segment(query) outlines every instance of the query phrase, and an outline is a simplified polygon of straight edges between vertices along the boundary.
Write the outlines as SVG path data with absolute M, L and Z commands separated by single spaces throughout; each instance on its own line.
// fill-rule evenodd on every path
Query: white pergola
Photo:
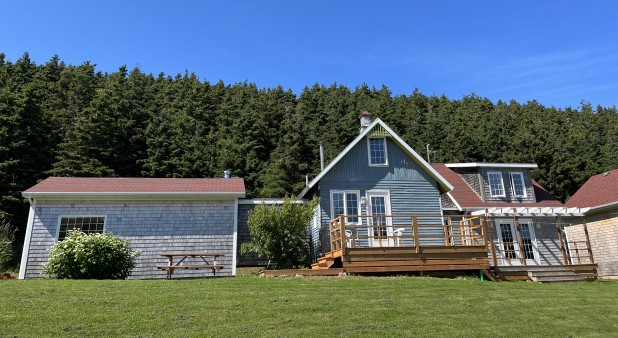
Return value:
M 544 217 L 542 216 L 551 217 L 583 217 L 590 208 L 579 208 L 557 207 L 498 207 L 496 208 L 489 208 L 482 210 L 476 210 L 470 214 L 477 216 L 502 217 Z

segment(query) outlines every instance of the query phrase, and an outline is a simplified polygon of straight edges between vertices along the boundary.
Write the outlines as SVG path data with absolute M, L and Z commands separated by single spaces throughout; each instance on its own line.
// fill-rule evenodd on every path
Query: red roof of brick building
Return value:
M 596 207 L 613 203 L 618 203 L 618 169 L 613 170 L 602 174 L 600 174 L 590 177 L 587 182 L 564 204 L 569 207 L 578 207 L 582 208 L 589 207 Z
M 536 203 L 517 203 L 495 202 L 483 202 L 479 195 L 475 193 L 473 189 L 464 181 L 462 177 L 443 163 L 433 163 L 432 167 L 454 187 L 450 192 L 451 195 L 455 201 L 461 208 L 468 209 L 490 208 L 501 207 L 559 207 L 564 205 L 554 197 L 535 181 L 532 181 L 534 192 L 536 199 Z
M 126 193 L 195 193 L 200 194 L 215 193 L 245 193 L 244 179 L 240 178 L 231 178 L 227 179 L 223 178 L 92 178 L 70 177 L 50 177 L 25 191 L 24 195 L 46 193 L 68 193 L 73 194 L 82 193 L 101 194 Z

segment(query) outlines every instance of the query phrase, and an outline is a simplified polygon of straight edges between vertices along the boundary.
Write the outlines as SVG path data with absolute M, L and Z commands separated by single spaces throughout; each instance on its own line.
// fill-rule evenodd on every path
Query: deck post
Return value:
M 496 249 L 495 244 L 493 238 L 493 224 L 489 218 L 488 214 L 488 210 L 486 208 L 486 217 L 488 217 L 484 220 L 487 222 L 488 231 L 489 241 L 491 248 L 492 258 L 494 266 L 498 266 L 499 264 L 497 258 Z
M 420 250 L 419 245 L 420 245 L 419 234 L 418 229 L 419 231 L 417 216 L 413 216 L 412 218 L 414 238 L 414 244 L 416 253 L 419 253 Z
M 592 251 L 590 242 L 589 235 L 586 222 L 585 216 L 583 216 L 582 219 L 583 227 L 586 240 L 587 247 L 588 251 L 590 264 L 594 264 L 593 254 Z
M 517 239 L 519 247 L 519 249 L 521 257 L 521 262 L 523 266 L 527 266 L 525 252 L 523 245 L 523 241 L 521 237 L 521 231 L 519 222 L 518 217 L 516 213 L 516 209 L 514 208 L 513 210 L 515 214 L 514 218 L 516 227 Z
M 341 238 L 341 242 L 340 247 L 342 255 L 345 248 L 346 243 L 347 245 L 347 238 L 345 232 L 345 216 L 338 216 L 341 217 L 342 222 L 340 223 L 339 224 L 339 238 Z
M 568 259 L 567 255 L 564 241 L 561 228 L 560 220 L 558 216 L 556 216 L 555 219 L 555 224 L 558 235 L 560 242 L 560 246 L 563 258 L 564 264 L 565 265 L 569 265 Z

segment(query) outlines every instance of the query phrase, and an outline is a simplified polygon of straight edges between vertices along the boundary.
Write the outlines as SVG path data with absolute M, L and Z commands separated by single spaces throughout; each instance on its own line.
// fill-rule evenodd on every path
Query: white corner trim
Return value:
M 30 199 L 30 206 L 28 218 L 27 223 L 27 227 L 25 236 L 24 245 L 22 252 L 22 256 L 20 264 L 20 269 L 18 279 L 24 279 L 26 271 L 29 253 L 31 239 L 33 228 L 33 224 L 35 216 L 36 208 L 36 200 Z
M 232 276 L 236 276 L 237 272 L 237 262 L 238 234 L 238 209 L 239 201 L 240 200 L 236 199 L 234 205 L 234 218 L 233 223 L 234 221 L 233 236 L 233 242 L 232 265 Z

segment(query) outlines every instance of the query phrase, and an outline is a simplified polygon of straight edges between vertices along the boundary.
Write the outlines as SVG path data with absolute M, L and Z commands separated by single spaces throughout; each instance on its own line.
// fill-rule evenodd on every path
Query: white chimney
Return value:
M 361 124 L 360 133 L 362 133 L 371 123 L 371 113 L 370 113 L 367 111 L 363 111 L 360 116 L 360 126 Z
M 231 170 L 225 170 L 224 173 L 224 177 L 225 179 L 229 179 L 231 176 Z

